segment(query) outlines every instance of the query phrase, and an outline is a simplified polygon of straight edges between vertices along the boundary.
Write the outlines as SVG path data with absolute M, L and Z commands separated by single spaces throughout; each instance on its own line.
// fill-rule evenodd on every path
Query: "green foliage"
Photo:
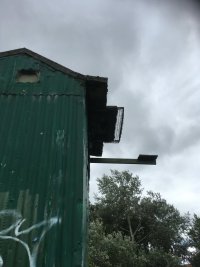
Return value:
M 123 231 L 123 229 L 127 232 L 127 218 L 133 218 L 138 212 L 138 203 L 139 203 L 142 191 L 141 187 L 141 183 L 138 177 L 135 177 L 130 173 L 126 171 L 121 172 L 114 170 L 111 172 L 111 176 L 104 175 L 101 179 L 97 179 L 99 192 L 100 192 L 100 196 L 96 197 L 96 209 L 99 216 L 103 221 L 106 228 L 106 232 L 119 231 L 117 230 Z
M 95 204 L 91 206 L 91 214 L 89 254 L 90 263 L 90 267 L 118 266 L 123 267 L 135 266 L 140 267 L 176 267 L 180 262 L 181 257 L 187 254 L 187 249 L 188 245 L 183 237 L 187 229 L 189 221 L 189 215 L 181 216 L 179 212 L 174 206 L 167 203 L 158 193 L 148 192 L 145 198 L 142 194 L 141 183 L 138 176 L 133 176 L 130 172 L 126 171 L 120 172 L 116 171 L 111 171 L 111 175 L 106 175 L 98 179 L 99 194 L 96 198 Z
M 195 214 L 194 213 L 193 224 L 191 230 L 190 229 L 189 235 L 191 239 L 191 245 L 195 247 L 196 249 L 200 250 L 200 217 L 199 217 Z
M 96 203 L 98 211 L 100 216 L 103 220 L 106 227 L 107 232 L 115 230 L 119 230 L 119 224 L 123 229 L 123 224 L 127 224 L 127 216 L 133 216 L 137 211 L 138 203 L 140 199 L 142 191 L 140 181 L 138 177 L 133 177 L 133 175 L 126 171 L 121 172 L 114 170 L 111 172 L 111 176 L 104 175 L 101 179 L 97 179 L 99 191 L 100 193 L 100 197 L 96 197 Z
M 109 267 L 113 266 L 120 267 L 130 267 L 134 266 L 141 267 L 146 267 L 146 260 L 142 253 L 138 251 L 136 243 L 135 245 L 128 236 L 123 236 L 121 232 L 114 232 L 111 234 L 106 234 L 103 228 L 103 224 L 98 220 L 90 223 L 89 250 L 89 267 Z
M 200 265 L 200 252 L 196 252 L 198 253 L 194 253 L 191 258 L 190 261 L 192 265 L 192 267 L 199 267 Z
M 147 253 L 147 263 L 145 267 L 176 267 L 180 266 L 178 257 L 174 256 L 173 256 L 169 253 L 167 253 L 161 250 L 152 250 L 154 251 L 150 251 L 148 255 Z
M 190 241 L 190 245 L 194 248 L 194 252 L 192 254 L 191 252 L 190 261 L 191 262 L 193 267 L 199 267 L 200 265 L 200 217 L 198 217 L 195 213 L 193 218 L 192 225 L 192 226 L 189 232 Z
M 187 247 L 183 246 L 184 242 L 183 235 L 188 227 L 189 219 L 189 215 L 181 216 L 179 210 L 175 209 L 173 205 L 168 204 L 165 199 L 163 199 L 159 193 L 147 192 L 147 196 L 142 199 L 140 205 L 142 222 L 143 228 L 147 237 L 145 241 L 146 245 L 150 243 L 152 247 L 160 249 L 167 253 L 169 252 L 179 256 L 182 254 L 186 253 Z

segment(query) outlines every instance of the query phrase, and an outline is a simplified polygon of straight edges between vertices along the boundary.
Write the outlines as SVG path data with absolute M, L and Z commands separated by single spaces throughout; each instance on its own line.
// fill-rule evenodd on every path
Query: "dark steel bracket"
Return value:
M 115 158 L 102 158 L 90 157 L 90 163 L 94 163 L 111 164 L 141 164 L 152 165 L 156 165 L 156 160 L 158 156 L 159 155 L 139 155 L 137 159 L 131 159 L 123 158 L 125 159 Z

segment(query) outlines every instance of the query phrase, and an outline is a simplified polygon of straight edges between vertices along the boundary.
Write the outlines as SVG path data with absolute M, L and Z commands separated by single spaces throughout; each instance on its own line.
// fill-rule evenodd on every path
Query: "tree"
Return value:
M 103 225 L 99 220 L 94 220 L 96 221 L 91 222 L 89 232 L 90 236 L 89 237 L 89 267 L 110 267 L 114 266 L 119 267 L 130 267 L 134 266 L 141 267 L 146 267 L 146 260 L 142 252 L 143 251 L 138 251 L 136 244 L 133 244 L 128 236 L 123 236 L 121 232 L 113 232 L 107 235 L 104 230 Z
M 163 199 L 159 193 L 155 193 L 151 192 L 147 192 L 147 196 L 142 198 L 140 205 L 142 215 L 141 215 L 144 232 L 146 236 L 144 240 L 144 244 L 146 247 L 149 243 L 153 247 L 163 250 L 165 252 L 169 252 L 180 257 L 186 255 L 188 245 L 183 237 L 185 234 L 189 224 L 189 215 L 181 216 L 179 211 L 172 205 L 168 204 L 165 199 Z
M 111 244 L 115 243 L 118 250 L 119 241 L 125 245 L 123 242 L 129 242 L 128 248 L 134 249 L 130 254 L 136 256 L 135 260 L 140 259 L 141 266 L 149 267 L 154 266 L 177 266 L 181 256 L 184 256 L 187 252 L 187 247 L 183 236 L 188 224 L 188 216 L 181 216 L 179 212 L 174 206 L 167 203 L 158 193 L 148 192 L 145 198 L 142 194 L 142 190 L 141 183 L 138 176 L 134 176 L 130 172 L 126 171 L 120 172 L 115 170 L 109 175 L 105 175 L 97 180 L 100 194 L 96 198 L 95 204 L 91 205 L 91 222 L 97 227 L 96 221 L 101 222 L 101 230 L 103 229 L 103 240 L 110 238 Z M 110 254 L 106 256 L 112 263 Z M 129 266 L 130 265 L 122 264 L 118 266 Z M 130 266 L 138 266 L 132 263 Z M 116 255 L 120 255 L 119 250 Z M 111 266 L 117 266 L 116 263 Z
M 190 242 L 191 247 L 195 248 L 194 249 L 193 253 L 191 253 L 190 260 L 192 264 L 192 266 L 197 267 L 199 267 L 200 265 L 200 217 L 198 217 L 195 213 L 192 221 L 192 225 L 191 228 L 189 232 Z
M 135 237 L 131 221 L 136 221 L 137 217 L 139 205 L 138 205 L 140 200 L 142 191 L 141 187 L 141 183 L 138 176 L 135 177 L 130 173 L 126 171 L 120 172 L 115 170 L 111 170 L 111 176 L 104 175 L 102 178 L 97 179 L 100 196 L 96 196 L 96 208 L 98 211 L 99 216 L 103 221 L 106 228 L 106 232 L 110 232 L 119 230 L 127 234 L 127 231 L 133 241 Z

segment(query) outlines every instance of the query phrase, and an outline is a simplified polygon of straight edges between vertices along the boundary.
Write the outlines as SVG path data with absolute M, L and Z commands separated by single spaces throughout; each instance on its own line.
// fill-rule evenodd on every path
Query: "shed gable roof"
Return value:
M 84 75 L 73 71 L 57 63 L 34 52 L 25 48 L 21 48 L 4 52 L 0 52 L 0 58 L 12 56 L 17 55 L 27 55 L 49 66 L 54 69 L 70 76 L 78 80 L 82 81 L 86 90 L 86 98 L 88 117 L 88 125 L 89 147 L 89 154 L 95 156 L 101 156 L 103 151 L 103 142 L 111 142 L 115 141 L 115 131 L 117 120 L 118 108 L 114 106 L 115 107 L 106 106 L 107 100 L 107 78 L 103 77 L 95 76 Z M 120 139 L 122 127 L 122 122 L 119 130 L 119 139 Z M 122 116 L 122 120 L 123 122 L 123 114 Z
M 28 55 L 48 65 L 56 70 L 60 71 L 75 78 L 83 80 L 91 80 L 93 81 L 107 83 L 107 78 L 103 77 L 86 75 L 81 74 L 70 69 L 47 58 L 32 51 L 26 48 L 21 48 L 17 49 L 3 52 L 0 52 L 0 58 L 2 57 L 6 57 L 14 55 L 18 55 L 23 54 Z

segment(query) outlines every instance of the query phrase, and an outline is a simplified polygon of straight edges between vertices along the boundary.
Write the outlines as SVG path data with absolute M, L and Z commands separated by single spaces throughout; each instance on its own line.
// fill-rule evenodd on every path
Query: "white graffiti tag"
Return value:
M 15 222 L 9 227 L 0 231 L 0 239 L 7 239 L 13 240 L 21 244 L 26 250 L 28 255 L 30 267 L 36 267 L 36 264 L 39 246 L 45 235 L 47 231 L 51 229 L 54 225 L 60 222 L 59 218 L 57 217 L 53 217 L 49 219 L 45 220 L 33 225 L 30 227 L 24 230 L 20 231 L 20 228 L 22 225 L 26 220 L 27 219 L 24 219 L 20 213 L 15 210 L 2 210 L 4 211 L 0 211 L 0 218 L 4 216 L 12 216 L 13 219 L 14 217 Z M 37 240 L 33 246 L 32 251 L 31 250 L 26 242 L 25 242 L 18 238 L 22 235 L 28 234 L 32 231 L 37 229 L 41 227 L 43 227 L 40 237 Z M 9 235 L 12 230 L 14 230 L 14 236 L 10 235 Z M 0 266 L 3 266 L 3 260 L 1 256 L 2 262 Z

